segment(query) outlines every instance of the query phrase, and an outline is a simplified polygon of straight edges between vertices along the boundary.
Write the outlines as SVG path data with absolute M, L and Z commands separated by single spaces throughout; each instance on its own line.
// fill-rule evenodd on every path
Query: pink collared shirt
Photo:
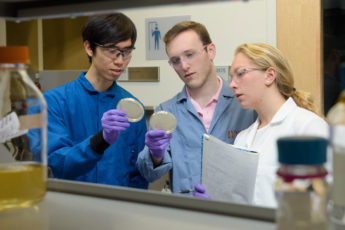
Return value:
M 199 115 L 207 132 L 208 132 L 209 128 L 211 124 L 214 112 L 218 101 L 219 95 L 221 91 L 222 87 L 222 81 L 220 77 L 218 76 L 217 75 L 218 80 L 220 83 L 220 85 L 216 93 L 213 95 L 211 99 L 204 108 L 201 108 L 199 104 L 192 98 L 191 99 L 190 92 L 189 94 L 187 87 L 186 89 L 188 98 L 192 101 L 191 102 Z

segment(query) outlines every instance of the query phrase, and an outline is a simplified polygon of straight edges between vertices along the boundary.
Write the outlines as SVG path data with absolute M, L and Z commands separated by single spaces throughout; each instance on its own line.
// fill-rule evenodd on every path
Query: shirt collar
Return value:
M 85 76 L 85 73 L 86 75 L 87 71 L 82 71 L 80 75 L 78 79 L 78 80 L 83 87 L 88 91 L 95 94 L 100 93 L 98 90 L 96 90 Z M 115 96 L 116 89 L 118 86 L 115 80 L 113 84 L 106 92 L 104 92 L 105 95 L 114 96 Z
M 290 96 L 286 102 L 285 102 L 274 116 L 270 124 L 274 124 L 279 123 L 285 119 L 290 113 L 292 113 L 295 108 L 297 108 L 297 106 L 293 99 Z
M 230 89 L 227 81 L 224 80 L 218 76 L 217 77 L 222 81 L 221 85 L 222 85 L 219 89 L 218 98 L 217 96 L 218 100 L 220 96 L 222 96 L 226 98 L 229 98 L 234 97 L 234 94 L 233 90 Z M 186 86 L 184 86 L 182 91 L 177 95 L 177 101 L 181 103 L 182 102 L 187 100 L 188 98 Z
M 216 93 L 215 95 L 214 93 L 214 95 L 211 100 L 211 101 L 215 101 L 217 102 L 221 91 L 223 86 L 223 82 L 221 78 L 218 76 L 217 77 L 220 83 L 220 85 Z
M 207 104 L 209 104 L 213 102 L 217 102 L 219 97 L 219 95 L 221 91 L 223 83 L 221 78 L 218 75 L 217 78 L 220 83 L 220 84 L 216 93 L 215 93 Z M 192 99 L 189 92 L 187 88 L 186 87 L 186 92 L 187 96 L 190 100 Z
M 286 102 L 285 102 L 274 116 L 270 123 L 267 125 L 272 125 L 277 124 L 283 121 L 289 114 L 293 113 L 293 110 L 297 108 L 297 106 L 293 99 L 290 96 Z M 246 140 L 246 147 L 250 149 L 254 141 L 259 124 L 259 122 L 258 117 L 256 120 L 250 127 L 247 139 Z

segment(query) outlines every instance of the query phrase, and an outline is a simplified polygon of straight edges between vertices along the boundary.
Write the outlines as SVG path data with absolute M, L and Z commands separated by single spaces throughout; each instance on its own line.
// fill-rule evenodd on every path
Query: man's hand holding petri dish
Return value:
M 130 125 L 126 116 L 126 112 L 117 109 L 113 109 L 104 113 L 101 120 L 101 124 L 103 129 L 103 137 L 106 142 L 110 145 L 114 144 L 119 136 L 120 132 L 128 128 Z
M 155 163 L 156 164 L 160 163 L 164 157 L 165 151 L 170 142 L 172 137 L 172 133 L 175 129 L 177 124 L 176 119 L 174 115 L 166 111 L 158 111 L 153 114 L 150 119 L 150 126 L 153 130 L 148 131 L 145 136 L 145 143 L 148 147 L 151 155 Z
M 144 109 L 142 105 L 136 100 L 132 98 L 124 98 L 120 100 L 117 106 L 117 109 L 122 110 L 126 112 L 126 117 L 127 117 L 129 122 L 136 122 L 141 120 L 144 115 Z
M 147 132 L 145 136 L 145 144 L 148 146 L 150 154 L 154 157 L 158 159 L 162 159 L 164 156 L 165 151 L 167 147 L 169 144 L 170 140 L 172 137 L 172 133 L 167 134 L 164 130 L 151 130 Z
M 103 130 L 103 137 L 106 142 L 111 145 L 115 143 L 121 131 L 125 130 L 130 126 L 129 122 L 136 122 L 142 119 L 144 112 L 143 106 L 139 102 L 132 98 L 125 98 L 120 100 L 118 104 L 116 109 L 113 109 L 106 112 L 103 115 L 101 122 Z

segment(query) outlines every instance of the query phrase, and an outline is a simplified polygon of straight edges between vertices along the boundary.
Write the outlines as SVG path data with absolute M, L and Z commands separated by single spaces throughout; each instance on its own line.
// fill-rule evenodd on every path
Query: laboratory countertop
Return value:
M 48 191 L 43 201 L 31 207 L 0 212 L 0 230 L 21 229 L 48 230 L 64 230 L 71 229 L 75 230 L 132 229 L 181 229 L 196 230 L 210 229 L 215 230 L 220 229 L 235 230 L 265 230 L 275 229 L 275 224 L 272 220 L 274 214 L 274 210 L 214 201 L 206 201 L 196 198 L 189 198 L 178 195 L 174 195 L 143 191 L 133 189 L 77 183 L 64 181 L 50 181 L 48 185 Z

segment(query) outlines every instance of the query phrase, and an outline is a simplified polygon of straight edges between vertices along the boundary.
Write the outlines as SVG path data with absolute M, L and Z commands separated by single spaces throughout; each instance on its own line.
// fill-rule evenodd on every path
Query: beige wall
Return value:
M 30 21 L 26 21 L 19 23 L 11 21 L 7 21 L 6 24 L 6 44 L 9 46 L 28 46 L 29 48 L 30 62 L 30 69 L 33 71 L 38 71 L 38 31 L 38 27 L 37 20 L 32 20 Z
M 294 70 L 295 76 L 295 87 L 298 89 L 307 91 L 311 93 L 315 99 L 318 108 L 322 111 L 323 99 L 323 86 L 322 37 L 322 4 L 321 0 L 277 0 L 277 46 L 290 60 Z
M 131 92 L 141 100 L 146 106 L 156 106 L 160 103 L 172 97 L 184 87 L 182 82 L 174 71 L 169 65 L 166 60 L 146 60 L 145 47 L 146 43 L 145 22 L 145 18 L 166 17 L 185 15 L 190 15 L 191 19 L 203 23 L 208 29 L 212 39 L 216 46 L 217 50 L 217 54 L 215 60 L 215 65 L 220 66 L 227 66 L 231 64 L 235 48 L 239 45 L 246 42 L 265 42 L 276 46 L 276 0 L 253 0 L 249 1 L 212 1 L 200 4 L 193 4 L 189 3 L 164 6 L 135 8 L 119 10 L 129 16 L 137 26 L 138 34 L 136 48 L 129 67 L 156 66 L 160 68 L 160 82 L 119 82 L 119 84 Z M 38 39 L 38 58 L 35 58 L 36 69 L 42 70 L 42 66 L 51 70 L 54 65 L 58 64 L 59 70 L 62 65 L 70 68 L 71 64 L 78 64 L 72 69 L 84 69 L 87 65 L 87 58 L 82 47 L 82 41 L 79 37 L 80 28 L 72 28 L 72 31 L 75 36 L 71 38 L 71 22 L 79 19 L 64 19 L 58 23 L 54 22 L 54 26 L 58 25 L 60 26 L 49 29 L 49 20 L 45 20 L 41 23 L 28 23 L 37 27 Z M 69 50 L 68 56 L 65 53 L 66 49 Z M 66 40 L 72 44 L 64 44 Z M 62 62 L 58 59 L 64 59 Z M 66 34 L 69 34 L 66 39 Z
M 149 83 L 119 82 L 120 85 L 132 92 L 142 100 L 145 105 L 149 105 L 156 106 L 160 103 L 176 95 L 182 88 L 183 84 L 177 75 L 167 62 L 167 60 L 145 60 L 145 18 L 164 17 L 183 15 L 191 15 L 191 19 L 203 23 L 208 29 L 212 39 L 216 46 L 217 50 L 217 54 L 215 60 L 215 65 L 222 66 L 232 64 L 234 50 L 239 45 L 246 42 L 266 42 L 276 46 L 276 9 L 275 0 L 252 0 L 247 2 L 243 1 L 224 1 L 201 4 L 183 4 L 171 6 L 143 8 L 138 9 L 122 10 L 136 23 L 138 30 L 138 38 L 135 51 L 130 66 L 160 66 L 160 83 Z
M 156 106 L 161 102 L 175 95 L 183 85 L 172 69 L 165 60 L 155 60 L 151 61 L 145 60 L 145 18 L 174 16 L 179 15 L 191 15 L 192 20 L 199 21 L 207 26 L 217 48 L 217 56 L 215 60 L 215 65 L 228 65 L 232 62 L 233 52 L 236 46 L 244 42 L 265 42 L 275 45 L 284 52 L 291 62 L 295 72 L 296 88 L 311 92 L 321 110 L 323 94 L 322 67 L 322 21 L 321 0 L 253 0 L 248 2 L 241 1 L 215 2 L 195 5 L 191 4 L 121 10 L 133 19 L 138 28 L 138 35 L 137 48 L 133 56 L 130 66 L 159 66 L 161 75 L 159 83 L 147 83 L 121 82 L 120 84 L 140 98 L 147 105 Z M 6 45 L 6 32 L 4 20 L 0 20 L 0 45 Z M 42 49 L 38 53 L 43 53 L 41 44 L 37 47 Z M 40 71 L 43 65 L 41 60 L 41 65 Z
M 205 24 L 209 30 L 217 49 L 216 65 L 228 65 L 232 62 L 233 52 L 236 46 L 244 42 L 265 42 L 275 45 L 284 52 L 291 62 L 295 72 L 296 88 L 311 92 L 321 110 L 323 97 L 322 64 L 322 27 L 321 0 L 254 0 L 249 2 L 239 1 L 208 3 L 196 5 L 192 4 L 122 10 L 132 18 L 138 27 L 138 35 L 137 48 L 133 56 L 130 66 L 159 66 L 161 74 L 159 83 L 147 83 L 121 82 L 120 84 L 135 94 L 147 105 L 156 106 L 162 101 L 174 96 L 181 88 L 183 84 L 165 60 L 149 61 L 145 60 L 145 32 L 144 26 L 145 18 L 184 15 L 191 15 L 192 20 L 196 20 Z M 0 20 L 0 45 L 6 45 L 6 28 L 4 20 Z M 42 49 L 42 44 L 37 47 Z
M 137 26 L 138 32 L 138 37 L 135 51 L 130 66 L 134 67 L 149 66 L 158 66 L 160 69 L 160 82 L 119 82 L 119 84 L 141 99 L 144 104 L 148 106 L 156 106 L 160 103 L 174 96 L 183 86 L 182 82 L 174 71 L 169 65 L 166 60 L 146 60 L 145 19 L 147 18 L 176 16 L 183 15 L 190 15 L 192 20 L 198 21 L 204 24 L 209 30 L 211 37 L 217 48 L 217 54 L 215 60 L 215 65 L 220 66 L 227 66 L 231 64 L 235 48 L 239 45 L 246 42 L 265 42 L 276 46 L 276 0 L 252 0 L 250 1 L 215 1 L 199 4 L 177 4 L 175 5 L 127 9 L 119 10 L 129 16 Z M 58 53 L 47 53 L 46 47 L 52 47 L 61 52 L 63 56 L 63 51 L 66 46 L 64 43 L 49 43 L 55 39 L 64 38 L 64 33 L 70 33 L 63 30 L 65 21 L 61 22 L 61 30 L 57 29 L 50 31 L 46 25 L 48 23 L 43 21 L 41 30 L 38 23 L 36 23 L 38 36 L 38 40 L 43 39 L 43 44 L 39 42 L 38 49 L 38 60 L 35 59 L 36 66 L 39 70 L 51 63 L 58 63 L 55 59 L 61 57 Z M 82 52 L 75 61 L 67 61 L 67 64 L 88 61 L 79 45 L 78 51 Z M 75 42 L 68 50 L 73 50 L 72 48 L 78 47 Z M 54 33 L 60 37 L 49 36 Z M 73 30 L 79 32 L 78 27 Z M 46 43 L 45 38 L 49 38 Z M 80 40 L 75 37 L 75 41 Z

